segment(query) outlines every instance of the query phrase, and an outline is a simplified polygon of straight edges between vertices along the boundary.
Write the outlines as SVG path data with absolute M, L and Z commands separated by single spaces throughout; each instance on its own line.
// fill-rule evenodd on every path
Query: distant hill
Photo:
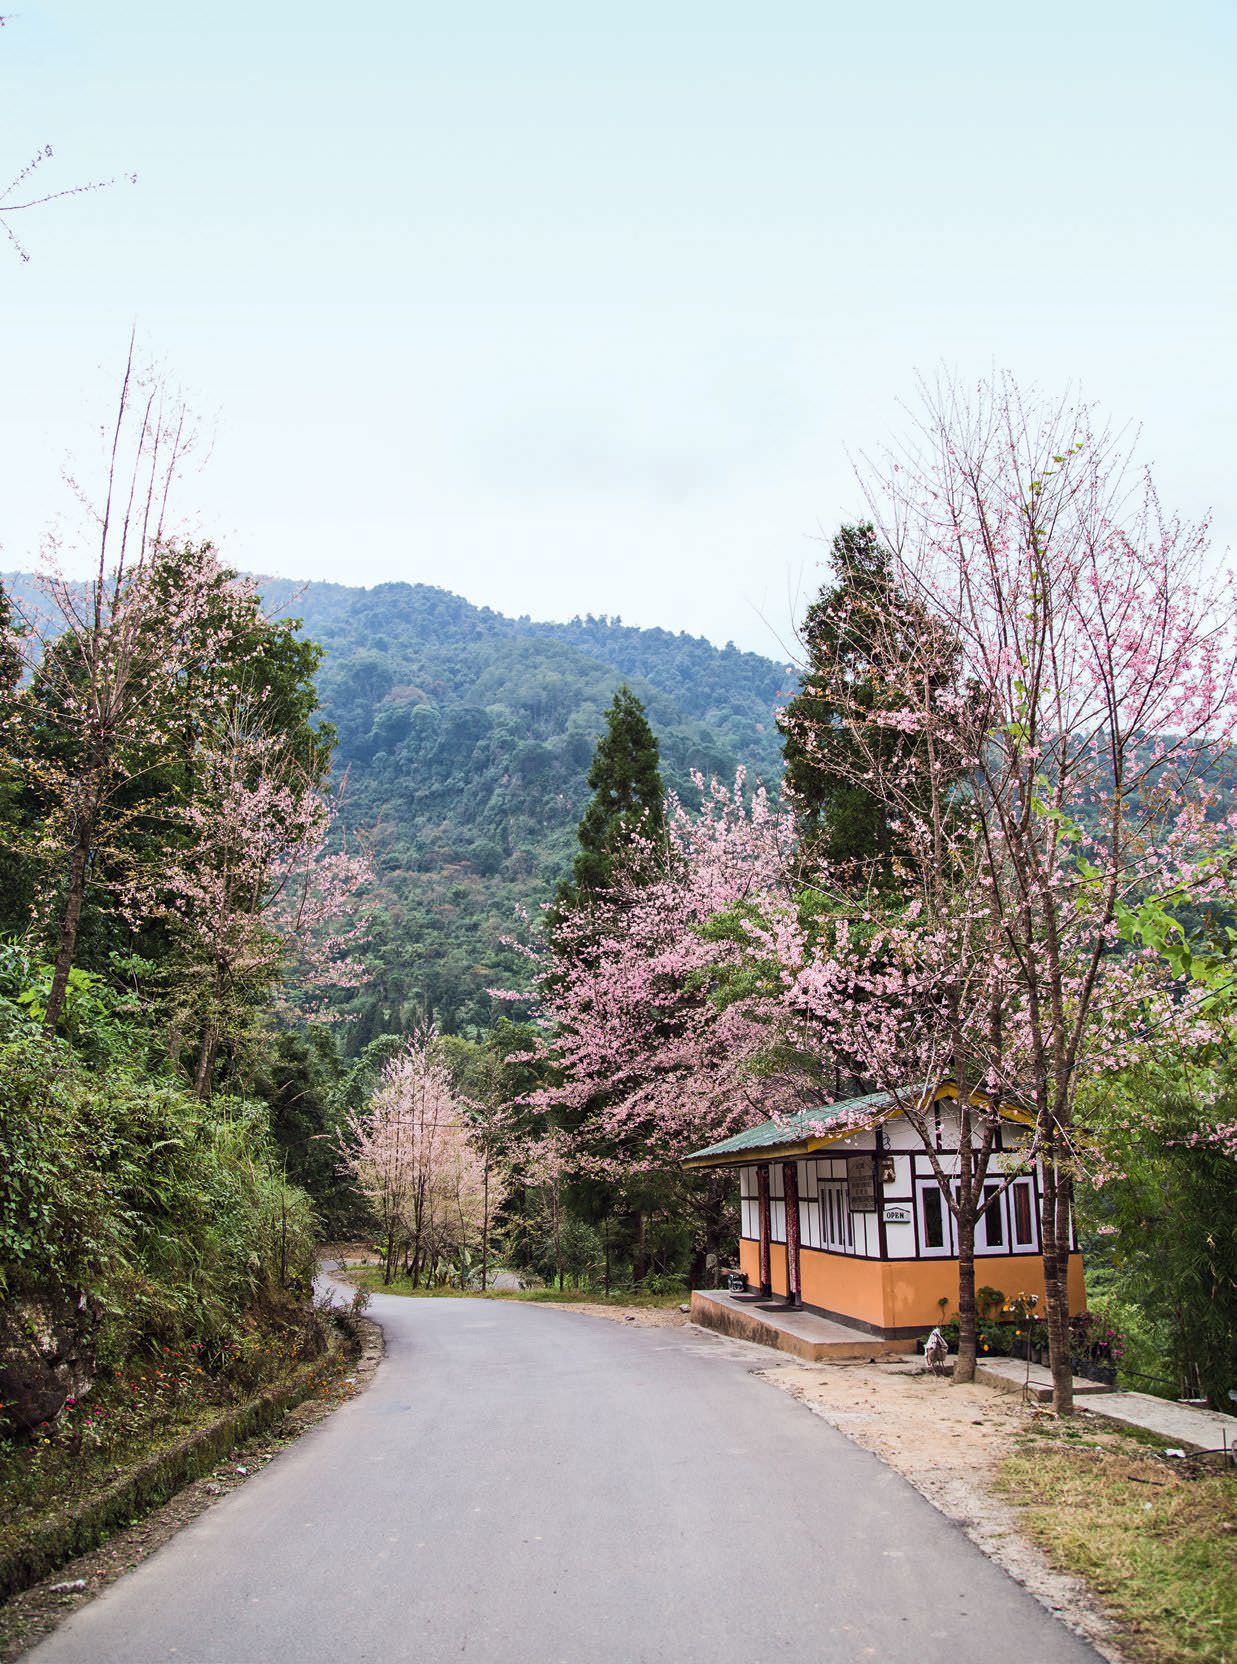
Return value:
M 692 771 L 731 779 L 741 763 L 753 777 L 776 785 L 782 767 L 774 710 L 787 679 L 784 667 L 758 655 L 686 635 L 591 617 L 558 624 L 508 617 L 438 588 L 398 583 L 363 589 L 336 584 L 257 579 L 272 613 L 302 619 L 304 632 L 326 650 L 318 685 L 325 715 L 338 729 L 335 778 L 345 782 L 345 819 L 373 841 L 381 882 L 381 904 L 372 945 L 374 984 L 357 1004 L 347 1043 L 352 1047 L 424 1010 L 448 1030 L 486 1023 L 493 1013 L 485 988 L 513 982 L 522 961 L 502 945 L 522 907 L 534 914 L 570 866 L 594 743 L 615 688 L 626 681 L 643 700 L 659 742 L 666 785 L 693 800 Z M 0 574 L 18 603 L 40 607 L 29 573 Z
M 691 636 L 591 617 L 557 625 L 507 617 L 434 587 L 392 583 L 368 589 L 264 579 L 261 587 L 272 611 L 297 617 L 327 652 L 319 682 L 324 711 L 339 731 L 336 776 L 346 776 L 345 813 L 350 824 L 374 836 L 383 899 L 374 948 L 379 974 L 350 1037 L 355 1046 L 423 1005 L 448 1029 L 487 1021 L 486 986 L 510 980 L 519 963 L 501 944 L 521 905 L 534 912 L 569 866 L 593 746 L 615 688 L 626 680 L 645 704 L 660 744 L 666 784 L 691 799 L 691 771 L 731 777 L 739 764 L 772 785 L 780 778 L 781 757 L 773 710 L 787 680 L 783 665 Z

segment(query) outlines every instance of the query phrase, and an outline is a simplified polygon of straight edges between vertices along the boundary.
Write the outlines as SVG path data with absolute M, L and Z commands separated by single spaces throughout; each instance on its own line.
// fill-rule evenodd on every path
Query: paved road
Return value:
M 389 1353 L 373 1384 L 72 1619 L 28 1657 L 41 1664 L 635 1664 L 747 1664 L 876 1660 L 883 1664 L 988 1664 L 1005 1650 L 1032 1664 L 1096 1664 L 1096 1657 L 892 1472 L 785 1394 L 751 1377 L 767 1354 L 690 1329 L 643 1328 L 530 1305 L 378 1297 L 370 1310 L 385 1326 Z

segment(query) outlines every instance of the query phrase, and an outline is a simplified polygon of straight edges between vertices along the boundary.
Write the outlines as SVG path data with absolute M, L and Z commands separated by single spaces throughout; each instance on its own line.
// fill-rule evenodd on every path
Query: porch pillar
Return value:
M 789 1310 L 802 1306 L 801 1285 L 799 1207 L 799 1197 L 796 1161 L 783 1162 L 784 1207 L 786 1226 L 787 1292 L 786 1306 Z
M 772 1296 L 771 1273 L 771 1217 L 770 1194 L 770 1170 L 768 1164 L 760 1164 L 756 1170 L 759 1217 L 759 1272 L 760 1296 L 768 1300 Z

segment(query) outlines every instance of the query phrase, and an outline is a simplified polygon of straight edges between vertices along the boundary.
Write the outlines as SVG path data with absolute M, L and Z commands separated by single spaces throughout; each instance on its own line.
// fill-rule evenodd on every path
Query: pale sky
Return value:
M 182 509 L 244 569 L 357 584 L 399 579 L 439 584 L 504 611 L 551 619 L 604 611 L 781 655 L 791 613 L 821 582 L 819 538 L 860 506 L 848 457 L 897 433 L 916 369 L 978 376 L 996 362 L 1053 391 L 1073 382 L 1119 418 L 1139 421 L 1167 503 L 1194 517 L 1212 508 L 1221 547 L 1237 535 L 1237 333 L 1234 329 L 1237 7 L 1228 0 L 1046 7 L 904 3 L 583 3 L 375 0 L 359 7 L 275 0 L 218 0 L 212 6 L 23 0 L 0 36 L 0 173 L 6 181 L 41 144 L 56 147 L 31 184 L 41 192 L 132 170 L 139 182 L 13 216 L 30 262 L 0 240 L 0 568 L 31 565 L 44 529 L 67 504 L 59 473 L 67 456 L 87 460 L 117 383 L 130 325 L 208 420 L 214 450 L 182 492 Z

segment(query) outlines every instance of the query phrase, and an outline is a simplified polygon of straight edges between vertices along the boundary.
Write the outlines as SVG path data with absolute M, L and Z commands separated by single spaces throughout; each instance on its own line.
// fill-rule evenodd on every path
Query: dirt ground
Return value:
M 1039 1550 L 1021 1534 L 1015 1510 L 993 1488 L 996 1467 L 1016 1449 L 1017 1438 L 1036 1418 L 1049 1419 L 1048 1412 L 1023 1404 L 1017 1396 L 979 1385 L 958 1385 L 929 1373 L 918 1358 L 885 1362 L 819 1365 L 780 1363 L 758 1374 L 772 1385 L 792 1394 L 833 1426 L 893 1467 L 992 1558 L 1115 1664 L 1121 1659 L 1113 1627 L 1096 1600 L 1080 1581 L 1054 1569 Z
M 535 1305 L 603 1317 L 614 1321 L 652 1327 L 685 1326 L 689 1321 L 689 1312 L 678 1307 L 625 1306 L 603 1302 L 538 1300 Z M 376 1263 L 355 1244 L 333 1244 L 322 1249 L 324 1259 L 335 1262 L 335 1275 L 343 1282 L 351 1283 L 355 1280 L 348 1275 L 351 1267 Z
M 92 1599 L 158 1549 L 176 1533 L 278 1456 L 279 1451 L 367 1386 L 383 1357 L 382 1331 L 377 1324 L 366 1322 L 362 1354 L 314 1396 L 294 1407 L 277 1426 L 237 1447 L 211 1472 L 182 1489 L 166 1503 L 112 1536 L 103 1545 L 68 1563 L 36 1585 L 0 1605 L 0 1664 L 10 1664 L 54 1629 L 79 1606 Z
M 684 1326 L 689 1322 L 689 1314 L 676 1308 L 644 1307 L 627 1307 L 578 1301 L 563 1302 L 551 1301 L 537 1301 L 537 1306 L 583 1313 L 606 1318 L 613 1321 L 634 1323 L 639 1326 L 659 1327 Z

